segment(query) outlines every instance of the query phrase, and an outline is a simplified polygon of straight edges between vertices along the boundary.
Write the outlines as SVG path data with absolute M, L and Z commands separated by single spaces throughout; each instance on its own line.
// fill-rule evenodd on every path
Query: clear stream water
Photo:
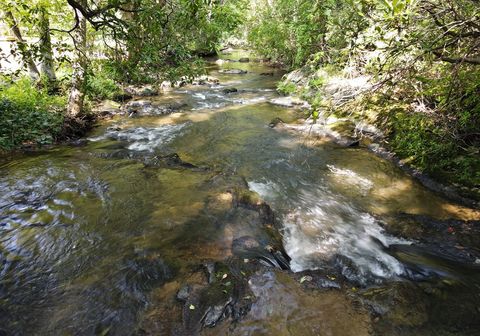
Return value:
M 382 218 L 402 213 L 421 215 L 436 219 L 480 219 L 479 211 L 456 205 L 427 190 L 392 164 L 361 148 L 343 148 L 324 140 L 267 126 L 276 116 L 293 123 L 303 112 L 272 105 L 268 101 L 276 96 L 274 88 L 283 73 L 259 63 L 230 62 L 221 66 L 209 64 L 209 74 L 220 79 L 220 84 L 211 86 L 186 86 L 150 99 L 156 104 L 187 103 L 182 110 L 166 116 L 120 117 L 100 124 L 89 136 L 87 145 L 80 147 L 60 146 L 44 151 L 13 156 L 2 161 L 0 171 L 0 335 L 88 335 L 95 334 L 132 335 L 152 305 L 151 292 L 172 281 L 179 281 L 188 267 L 209 260 L 224 260 L 229 254 L 233 231 L 248 230 L 249 217 L 219 216 L 211 202 L 223 202 L 224 190 L 209 182 L 214 174 L 227 173 L 244 178 L 251 190 L 257 192 L 273 209 L 282 229 L 283 242 L 294 272 L 319 269 L 336 264 L 346 278 L 357 286 L 368 288 L 408 281 L 410 266 L 427 267 L 437 278 L 442 294 L 436 298 L 417 296 L 427 310 L 412 306 L 411 315 L 426 314 L 436 306 L 446 308 L 450 299 L 461 293 L 461 302 L 455 301 L 451 317 L 469 328 L 454 326 L 444 335 L 462 335 L 477 329 L 480 309 L 478 269 L 432 259 L 419 252 L 403 252 L 402 258 L 387 251 L 390 245 L 411 247 L 417 241 L 387 234 L 382 225 Z M 337 297 L 305 295 L 295 282 L 285 280 L 281 286 L 267 286 L 273 274 L 260 276 L 255 292 L 261 298 L 254 310 L 263 321 L 250 321 L 240 334 L 256 335 L 271 334 L 299 335 L 348 334 L 321 323 L 310 329 L 287 328 L 277 331 L 278 321 L 261 307 L 276 306 L 279 316 L 316 315 L 329 322 L 328 313 L 341 314 Z M 199 170 L 165 166 L 151 169 L 145 167 L 141 158 L 176 153 L 182 160 L 211 170 Z M 246 75 L 219 74 L 219 68 L 238 68 L 249 70 Z M 394 329 L 399 334 L 414 334 L 421 323 Z M 224 94 L 224 87 L 236 87 L 239 92 Z M 349 315 L 349 320 L 335 322 L 345 326 L 356 318 Z M 459 287 L 443 288 L 451 281 L 460 283 Z M 208 333 L 221 335 L 226 332 L 212 328 Z M 262 324 L 262 333 L 251 326 Z M 301 314 L 292 304 L 303 306 Z M 259 75 L 263 72 L 274 72 L 273 76 Z M 238 53 L 223 57 L 238 58 Z

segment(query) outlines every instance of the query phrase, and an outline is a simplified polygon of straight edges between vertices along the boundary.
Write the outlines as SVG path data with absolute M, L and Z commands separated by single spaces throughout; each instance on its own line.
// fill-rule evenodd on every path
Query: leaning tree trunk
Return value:
M 87 44 L 86 42 L 87 38 L 86 19 L 79 10 L 75 9 L 77 12 L 79 22 L 72 35 L 75 47 L 75 54 L 73 64 L 72 84 L 68 102 L 67 111 L 68 116 L 72 117 L 76 117 L 82 114 L 85 95 L 86 74 L 88 61 L 87 56 Z M 86 7 L 86 0 L 78 1 L 81 5 Z
M 41 65 L 41 70 L 42 74 L 46 76 L 48 80 L 50 88 L 55 88 L 57 79 L 55 73 L 51 39 L 50 30 L 49 13 L 45 7 L 39 7 L 39 27 L 40 43 Z
M 21 32 L 17 23 L 11 11 L 6 11 L 6 18 L 9 25 L 10 29 L 16 40 L 17 46 L 21 53 L 22 59 L 24 64 L 27 68 L 30 76 L 33 81 L 37 81 L 40 77 L 40 73 L 34 61 L 30 51 L 27 42 L 23 38 Z

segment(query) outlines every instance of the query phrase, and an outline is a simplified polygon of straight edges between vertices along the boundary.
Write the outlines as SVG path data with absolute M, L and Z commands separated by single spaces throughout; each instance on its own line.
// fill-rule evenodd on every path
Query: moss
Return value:
M 355 124 L 350 120 L 340 120 L 333 123 L 328 125 L 328 126 L 331 130 L 336 132 L 343 136 L 345 136 L 349 137 L 353 136 L 355 129 Z
M 259 195 L 255 192 L 251 191 L 247 189 L 237 189 L 236 191 L 236 195 L 238 203 L 239 203 L 255 207 L 263 203 L 263 201 Z

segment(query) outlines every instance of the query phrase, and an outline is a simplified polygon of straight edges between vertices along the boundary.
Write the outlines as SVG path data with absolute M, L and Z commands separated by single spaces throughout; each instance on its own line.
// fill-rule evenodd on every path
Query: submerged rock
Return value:
M 205 167 L 199 167 L 195 165 L 188 162 L 183 161 L 177 153 L 173 153 L 168 155 L 160 156 L 156 155 L 154 156 L 150 156 L 144 157 L 142 161 L 146 167 L 157 167 L 180 168 L 184 168 L 199 171 L 205 171 L 209 169 Z
M 149 100 L 134 100 L 136 101 L 131 101 L 125 104 L 124 108 L 129 116 L 133 117 L 134 116 L 156 115 L 160 115 L 169 114 L 183 109 L 189 106 L 183 102 L 174 102 L 166 104 L 160 105 L 153 102 Z
M 238 92 L 238 89 L 236 88 L 226 88 L 221 91 L 225 94 L 235 93 Z
M 210 284 L 214 282 L 215 280 L 215 263 L 213 262 L 208 262 L 203 265 L 205 268 L 206 273 L 208 281 Z
M 107 159 L 128 159 L 137 161 L 143 163 L 145 168 L 158 168 L 181 169 L 188 169 L 194 171 L 203 172 L 208 170 L 208 167 L 200 167 L 195 165 L 188 162 L 183 161 L 177 153 L 173 153 L 165 155 L 152 155 L 143 151 L 133 151 L 123 148 L 119 148 L 121 149 L 111 151 L 104 153 L 95 154 L 95 156 Z
M 229 307 L 232 302 L 232 298 L 228 298 L 225 302 L 222 303 L 217 305 L 211 306 L 207 309 L 204 320 L 203 321 L 203 326 L 206 327 L 215 327 L 216 324 L 224 317 L 230 313 L 229 308 L 231 307 Z
M 187 284 L 182 287 L 181 287 L 176 296 L 177 299 L 182 302 L 186 302 L 192 291 L 192 287 L 188 284 Z
M 275 128 L 275 127 L 283 125 L 285 123 L 281 118 L 277 117 L 275 118 L 270 122 L 268 126 L 271 128 Z
M 112 97 L 112 100 L 119 103 L 122 103 L 132 99 L 134 97 L 130 94 L 125 92 L 124 93 L 120 93 L 116 94 Z
M 329 140 L 343 147 L 358 147 L 360 144 L 360 139 L 354 132 L 354 125 L 350 128 L 351 123 L 348 121 L 335 122 L 330 124 L 320 123 L 322 122 L 316 122 L 311 119 L 307 119 L 303 124 L 285 124 L 282 129 L 291 130 L 289 131 L 299 132 L 310 135 Z
M 75 147 L 82 147 L 87 145 L 88 144 L 88 140 L 83 138 L 79 138 L 81 139 L 76 139 L 69 142 L 69 145 Z
M 242 237 L 235 239 L 232 244 L 232 249 L 234 253 L 242 252 L 254 249 L 258 249 L 260 246 L 260 242 L 259 244 L 258 240 L 251 236 L 242 236 Z
M 242 57 L 244 58 L 240 58 L 238 61 L 242 63 L 246 63 L 250 62 L 250 58 L 246 57 Z
M 248 71 L 240 69 L 221 69 L 220 71 L 219 69 L 219 73 L 230 74 L 246 74 Z
M 242 236 L 232 242 L 232 251 L 237 255 L 248 258 L 252 258 L 260 260 L 263 264 L 281 269 L 290 269 L 290 258 L 283 248 L 282 238 L 275 226 L 275 216 L 270 206 L 261 199 L 258 194 L 247 189 L 248 190 L 237 190 L 234 196 L 234 202 L 235 206 L 244 208 L 250 210 L 254 210 L 257 214 L 260 227 L 258 231 L 258 237 Z M 262 236 L 262 241 L 257 239 Z
M 232 335 L 255 335 L 257 330 L 259 335 L 298 335 L 313 336 L 319 335 L 366 336 L 370 334 L 370 318 L 368 312 L 360 308 L 355 308 L 346 295 L 338 291 L 305 291 L 300 283 L 296 281 L 288 274 L 278 271 L 259 270 L 249 278 L 249 287 L 253 294 L 251 308 L 242 319 L 233 324 L 226 321 L 222 323 L 213 330 L 217 335 L 227 334 Z
M 382 332 L 378 334 L 390 334 L 393 330 L 399 328 L 414 327 L 419 328 L 428 321 L 428 307 L 426 303 L 428 300 L 427 294 L 420 288 L 413 283 L 403 282 L 397 282 L 385 286 L 367 289 L 360 294 L 360 300 L 376 315 L 380 317 L 379 323 L 375 325 L 375 329 Z
M 410 247 L 410 249 L 414 248 L 421 249 L 419 252 L 423 254 L 430 255 L 429 258 L 447 258 L 453 262 L 463 263 L 469 263 L 474 267 L 475 260 L 480 258 L 480 252 L 477 250 L 480 243 L 480 221 L 467 221 L 451 219 L 443 220 L 435 219 L 427 216 L 407 214 L 403 213 L 398 215 L 383 218 L 382 224 L 388 233 L 416 241 L 415 247 Z M 403 255 L 409 255 L 405 253 L 397 252 Z M 393 249 L 390 253 L 396 253 Z

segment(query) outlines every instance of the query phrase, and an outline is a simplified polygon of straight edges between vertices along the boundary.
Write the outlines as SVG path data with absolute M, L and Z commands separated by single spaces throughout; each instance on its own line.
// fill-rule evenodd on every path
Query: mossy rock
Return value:
M 263 202 L 259 194 L 253 191 L 246 189 L 237 189 L 235 194 L 236 194 L 238 203 L 243 204 L 250 206 L 255 207 L 262 204 Z
M 350 136 L 352 135 L 355 129 L 355 124 L 350 120 L 339 120 L 331 124 L 328 124 L 328 127 L 332 130 L 341 134 L 341 135 Z

